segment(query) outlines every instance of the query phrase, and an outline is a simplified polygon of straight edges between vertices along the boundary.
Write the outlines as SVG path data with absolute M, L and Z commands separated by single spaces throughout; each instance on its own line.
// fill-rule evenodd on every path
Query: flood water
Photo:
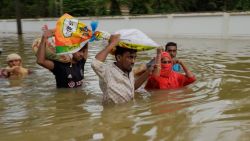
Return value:
M 98 44 L 91 44 L 89 52 L 89 58 L 86 63 L 84 86 L 78 89 L 56 89 L 54 77 L 49 71 L 36 64 L 36 59 L 31 50 L 32 40 L 39 34 L 25 34 L 21 37 L 11 34 L 2 34 L 0 37 L 0 48 L 3 48 L 3 52 L 0 56 L 0 68 L 6 67 L 5 59 L 8 54 L 15 52 L 20 54 L 23 58 L 23 65 L 33 71 L 31 75 L 22 80 L 14 80 L 0 79 L 0 141 L 74 141 L 97 140 L 113 141 L 117 140 L 126 141 L 199 141 L 248 141 L 250 138 L 250 40 L 224 40 L 202 39 L 154 39 L 159 43 L 163 45 L 168 41 L 176 41 L 178 44 L 178 58 L 183 60 L 183 61 L 197 77 L 197 81 L 193 84 L 181 89 L 176 90 L 147 92 L 142 87 L 136 91 L 136 100 L 126 104 L 111 106 L 102 106 L 102 94 L 98 84 L 98 78 L 90 67 L 90 63 L 94 56 L 102 47 Z M 155 50 L 146 52 L 139 53 L 137 59 L 138 64 L 146 62 L 155 55 Z M 112 62 L 112 56 L 107 59 Z

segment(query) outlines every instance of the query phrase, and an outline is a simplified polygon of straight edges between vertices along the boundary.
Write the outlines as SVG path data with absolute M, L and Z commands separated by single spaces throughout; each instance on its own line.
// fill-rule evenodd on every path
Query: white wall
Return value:
M 89 24 L 91 20 L 99 20 L 99 25 L 98 29 L 113 32 L 120 29 L 131 28 L 136 28 L 141 30 L 150 36 L 157 37 L 188 37 L 211 38 L 250 38 L 250 12 L 244 12 L 242 13 L 202 13 L 180 14 L 158 15 L 136 16 L 127 16 L 105 17 L 78 17 L 79 20 L 88 24 Z M 42 25 L 47 24 L 51 28 L 55 27 L 56 22 L 57 18 L 48 18 L 44 19 L 22 19 L 22 25 L 24 33 L 35 32 L 40 32 Z M 16 24 L 15 20 L 0 20 L 0 33 L 16 33 Z

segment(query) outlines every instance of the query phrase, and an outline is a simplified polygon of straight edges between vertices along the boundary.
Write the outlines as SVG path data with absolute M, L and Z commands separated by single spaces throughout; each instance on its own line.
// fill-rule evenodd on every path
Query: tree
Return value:
M 235 4 L 234 10 L 238 10 L 245 11 L 250 10 L 250 0 L 239 0 L 236 5 Z
M 180 8 L 179 7 L 181 7 L 180 5 L 178 6 L 178 2 L 174 0 L 154 0 L 152 6 L 154 10 L 154 13 L 169 13 L 181 11 L 182 8 Z
M 151 2 L 151 0 L 129 0 L 129 5 L 128 3 L 130 14 L 148 14 L 152 13 Z
M 111 1 L 110 6 L 110 15 L 121 15 L 120 5 L 117 0 L 111 0 L 110 3 Z
M 60 1 L 63 1 L 63 7 L 64 13 L 68 13 L 74 16 L 84 16 L 107 15 L 121 15 L 121 6 L 128 6 L 130 14 L 149 14 L 162 13 L 185 12 L 195 12 L 218 11 L 245 11 L 250 10 L 250 0 L 73 0 L 75 1 L 69 0 L 19 0 L 23 2 L 21 4 L 22 18 L 28 18 L 51 17 L 60 17 Z M 11 0 L 0 0 L 0 18 L 15 18 L 15 1 Z
M 14 1 L 5 0 L 1 0 L 0 3 L 0 18 L 15 18 L 15 7 L 14 3 L 15 5 Z
M 66 13 L 68 13 L 75 16 L 91 16 L 95 15 L 95 11 L 96 11 L 95 5 L 96 1 L 94 0 L 73 0 L 75 1 L 69 0 L 64 0 L 63 5 L 65 14 Z
M 107 5 L 109 1 L 107 0 L 96 0 L 96 6 L 95 4 L 96 10 L 96 15 L 107 15 L 108 14 L 107 11 Z

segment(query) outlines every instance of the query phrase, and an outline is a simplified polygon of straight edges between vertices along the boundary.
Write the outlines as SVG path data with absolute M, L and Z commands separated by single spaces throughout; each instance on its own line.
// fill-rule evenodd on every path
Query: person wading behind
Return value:
M 174 62 L 172 69 L 177 72 L 180 72 L 181 71 L 181 67 L 179 63 L 178 65 L 178 59 L 176 58 L 177 52 L 177 44 L 174 42 L 168 42 L 165 47 L 165 51 L 169 53 L 173 60 L 173 64 Z
M 8 65 L 6 68 L 0 70 L 0 77 L 7 78 L 22 78 L 31 73 L 32 72 L 28 69 L 23 67 L 22 64 L 22 60 L 21 56 L 15 53 L 14 53 L 7 55 L 6 61 Z

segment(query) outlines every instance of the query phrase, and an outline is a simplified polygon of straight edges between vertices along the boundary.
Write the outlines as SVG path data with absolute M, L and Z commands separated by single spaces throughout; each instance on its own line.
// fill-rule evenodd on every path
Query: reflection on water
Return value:
M 18 53 L 24 58 L 24 66 L 32 70 L 33 74 L 21 80 L 14 80 L 0 79 L 0 141 L 19 141 L 42 141 L 46 140 L 59 141 L 105 140 L 172 140 L 199 141 L 224 140 L 224 141 L 233 140 L 248 141 L 250 137 L 250 53 L 250 41 L 246 40 L 220 40 L 198 39 L 167 39 L 178 43 L 178 58 L 182 59 L 192 71 L 196 74 L 197 82 L 187 87 L 176 90 L 146 92 L 142 87 L 137 91 L 136 100 L 126 104 L 111 106 L 101 106 L 102 94 L 98 85 L 98 78 L 90 67 L 90 63 L 96 53 L 102 48 L 97 44 L 92 44 L 86 66 L 85 74 L 86 78 L 83 87 L 78 89 L 56 89 L 54 77 L 48 70 L 44 69 L 35 63 L 35 57 L 30 49 L 32 40 L 39 35 L 30 35 L 26 34 L 21 37 L 8 34 L 0 37 L 0 47 L 4 49 L 0 57 L 0 68 L 5 67 L 5 59 L 8 54 L 14 52 Z M 155 50 L 138 54 L 138 61 L 142 62 L 146 62 L 155 54 Z M 167 41 L 163 39 L 154 39 L 164 45 Z M 113 57 L 109 57 L 109 61 L 112 61 Z

